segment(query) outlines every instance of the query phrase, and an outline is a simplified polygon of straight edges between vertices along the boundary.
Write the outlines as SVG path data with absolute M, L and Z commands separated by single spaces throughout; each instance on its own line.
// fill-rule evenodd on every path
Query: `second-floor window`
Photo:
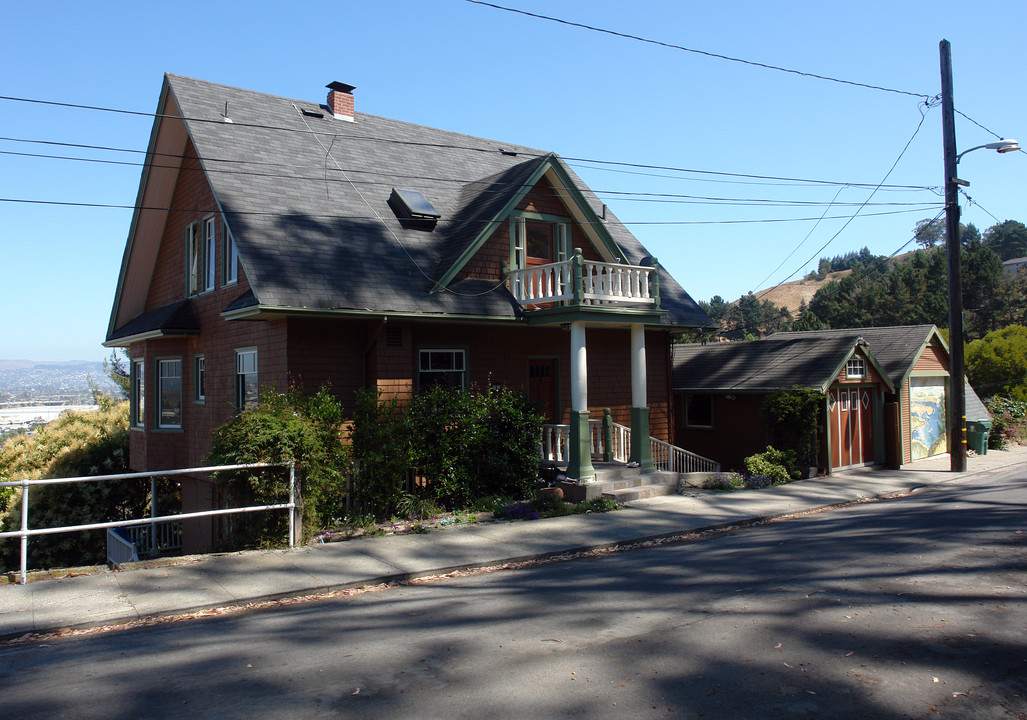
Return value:
M 223 234 L 223 249 L 222 253 L 223 263 L 223 277 L 222 281 L 223 287 L 237 283 L 238 279 L 238 256 L 234 238 L 228 230 L 226 225 Z
M 186 232 L 187 274 L 187 295 L 193 295 L 213 290 L 215 285 L 215 273 L 216 224 L 215 218 L 211 216 L 198 223 L 193 223 L 188 226 Z
M 534 213 L 523 213 L 512 218 L 511 235 L 511 243 L 512 267 L 519 268 L 565 261 L 570 255 L 570 223 L 562 218 Z

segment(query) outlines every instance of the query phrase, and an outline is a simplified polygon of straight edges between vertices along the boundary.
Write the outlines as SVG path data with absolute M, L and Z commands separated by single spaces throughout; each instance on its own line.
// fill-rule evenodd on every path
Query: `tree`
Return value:
M 1027 256 L 1027 227 L 1022 223 L 1011 220 L 1007 220 L 988 229 L 984 234 L 984 242 L 990 248 L 1004 261 L 1015 258 Z
M 103 365 L 105 374 L 120 388 L 121 394 L 121 399 L 125 399 L 129 398 L 130 386 L 129 359 L 126 351 L 122 348 L 119 356 L 119 349 L 115 348 L 111 352 L 110 358 L 104 359 Z
M 940 219 L 936 218 L 934 219 L 925 219 L 917 222 L 913 232 L 913 236 L 917 243 L 924 249 L 932 248 L 940 244 L 944 244 L 946 232 L 945 222 Z
M 1009 395 L 1015 399 L 1027 401 L 1027 327 L 1020 325 L 1011 325 L 1002 329 L 990 332 L 984 337 L 969 344 L 966 350 L 966 371 L 971 384 L 981 395 L 990 396 L 1001 394 Z

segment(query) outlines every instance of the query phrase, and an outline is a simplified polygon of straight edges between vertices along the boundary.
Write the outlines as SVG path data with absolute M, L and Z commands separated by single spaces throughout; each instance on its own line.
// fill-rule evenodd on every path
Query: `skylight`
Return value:
M 439 219 L 441 215 L 424 195 L 419 191 L 399 189 L 394 188 L 390 197 L 389 202 L 398 216 L 402 219 L 427 220 L 434 221 Z

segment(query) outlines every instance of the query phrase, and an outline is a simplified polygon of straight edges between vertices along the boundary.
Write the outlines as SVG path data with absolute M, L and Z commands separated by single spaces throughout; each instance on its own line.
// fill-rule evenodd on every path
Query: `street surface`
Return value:
M 1027 481 L 1022 468 L 938 485 L 908 497 L 848 507 L 688 542 L 434 582 L 235 615 L 27 644 L 0 646 L 0 716 L 12 718 L 546 718 L 988 718 L 1027 719 Z

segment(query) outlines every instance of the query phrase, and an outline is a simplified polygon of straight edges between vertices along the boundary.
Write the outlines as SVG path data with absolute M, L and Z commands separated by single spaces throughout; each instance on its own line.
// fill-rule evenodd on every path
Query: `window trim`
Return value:
M 254 376 L 258 391 L 258 400 L 253 402 L 254 407 L 259 400 L 259 362 L 258 349 L 255 345 L 250 347 L 236 348 L 234 355 L 234 399 L 236 409 L 242 411 L 248 408 L 244 402 L 244 394 L 242 386 L 240 384 L 240 378 L 245 377 L 251 374 Z M 253 357 L 254 365 L 252 373 L 240 373 L 240 361 L 243 356 L 251 354 Z
M 197 404 L 205 404 L 206 401 L 205 390 L 206 381 L 205 376 L 205 354 L 197 354 L 193 356 L 193 402 Z
M 136 429 L 145 429 L 145 359 L 132 359 L 130 371 L 131 392 L 130 397 L 130 427 Z
M 509 230 L 510 242 L 510 250 L 509 267 L 515 269 L 522 269 L 527 267 L 527 236 L 526 221 L 544 222 L 554 226 L 554 262 L 561 262 L 567 260 L 572 254 L 572 222 L 571 218 L 527 211 L 519 211 L 511 214 Z
M 461 378 L 460 390 L 467 391 L 469 384 L 469 370 L 467 358 L 468 352 L 466 347 L 452 346 L 419 346 L 417 350 L 416 368 L 417 376 L 417 393 L 422 392 L 422 374 L 460 374 Z M 421 370 L 421 359 L 424 353 L 447 353 L 460 354 L 462 370 Z
M 222 218 L 222 287 L 226 287 L 238 284 L 238 252 L 234 237 L 228 228 L 226 224 Z
M 851 357 L 846 363 L 845 377 L 848 379 L 862 379 L 867 377 L 866 364 L 865 360 L 861 357 Z
M 155 358 L 155 385 L 156 389 L 155 428 L 161 430 L 182 430 L 184 417 L 183 395 L 182 358 L 178 356 Z M 164 416 L 165 405 L 164 403 L 165 393 L 164 380 L 171 380 L 177 378 L 178 384 L 177 392 L 178 398 L 178 423 L 164 422 Z M 166 364 L 178 363 L 178 376 L 164 376 L 163 371 Z
M 216 216 L 212 214 L 190 224 L 186 228 L 186 255 L 185 259 L 186 273 L 185 281 L 187 297 L 204 294 L 216 289 L 215 271 L 216 251 Z

